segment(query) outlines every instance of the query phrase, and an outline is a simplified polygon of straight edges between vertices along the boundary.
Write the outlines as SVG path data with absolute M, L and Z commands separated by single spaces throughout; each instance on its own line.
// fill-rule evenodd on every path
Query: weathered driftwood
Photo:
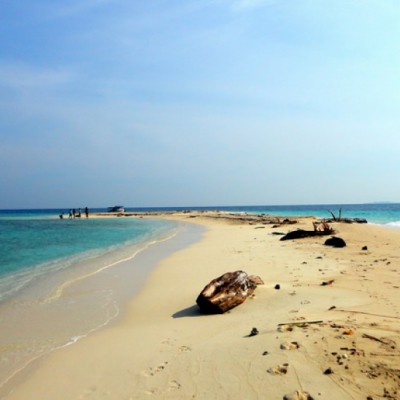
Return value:
M 317 320 L 315 321 L 299 321 L 295 322 L 279 323 L 278 326 L 282 326 L 286 325 L 291 326 L 299 326 L 301 327 L 306 325 L 315 324 L 320 324 L 324 322 L 321 320 Z
M 342 218 L 342 210 L 340 207 L 338 217 L 330 210 L 328 210 L 332 217 L 331 219 L 328 219 L 325 221 L 330 222 L 335 222 L 354 223 L 367 223 L 367 220 L 363 218 Z
M 330 218 L 325 220 L 327 221 L 325 222 L 332 222 L 349 223 L 347 224 L 356 223 L 362 224 L 364 223 L 368 223 L 367 219 L 361 218 Z
M 196 302 L 203 313 L 212 314 L 221 314 L 241 304 L 253 293 L 259 282 L 262 282 L 261 278 L 253 276 L 249 277 L 245 271 L 238 271 L 226 273 L 215 279 L 205 286 L 197 298 Z
M 300 229 L 298 230 L 289 232 L 284 236 L 280 239 L 281 241 L 297 239 L 304 238 L 308 237 L 323 236 L 331 235 L 333 232 L 333 230 L 320 231 L 314 230 L 304 230 Z

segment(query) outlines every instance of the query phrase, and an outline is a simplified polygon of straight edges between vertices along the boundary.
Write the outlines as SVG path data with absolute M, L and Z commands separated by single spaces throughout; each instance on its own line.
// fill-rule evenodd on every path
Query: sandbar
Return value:
M 398 362 L 400 354 L 400 232 L 369 224 L 332 223 L 336 235 L 344 239 L 347 245 L 344 249 L 325 246 L 323 236 L 282 242 L 279 234 L 300 228 L 311 229 L 314 218 L 298 218 L 296 224 L 259 218 L 232 218 L 227 214 L 215 212 L 177 212 L 156 216 L 201 225 L 206 228 L 200 240 L 175 252 L 160 261 L 138 294 L 130 301 L 118 323 L 106 327 L 72 345 L 56 351 L 44 358 L 15 385 L 12 392 L 5 398 L 14 400 L 39 399 L 252 399 L 396 399 L 400 398 L 400 371 Z M 243 304 L 224 314 L 203 316 L 195 303 L 198 294 L 209 281 L 226 272 L 240 270 L 262 277 L 264 283 Z M 249 336 L 252 328 L 257 328 L 258 335 Z

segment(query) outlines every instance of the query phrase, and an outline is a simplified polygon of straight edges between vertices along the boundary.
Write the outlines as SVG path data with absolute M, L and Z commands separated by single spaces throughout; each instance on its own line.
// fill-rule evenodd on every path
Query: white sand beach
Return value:
M 138 295 L 133 298 L 119 321 L 69 346 L 54 352 L 33 365 L 13 383 L 13 390 L 5 397 L 10 400 L 43 399 L 61 400 L 80 399 L 267 399 L 271 400 L 304 398 L 323 399 L 400 399 L 400 246 L 400 232 L 368 224 L 333 223 L 336 234 L 348 243 L 345 248 L 333 248 L 322 245 L 327 237 L 314 237 L 282 242 L 273 232 L 286 232 L 300 228 L 312 229 L 312 218 L 300 218 L 298 224 L 275 227 L 271 224 L 222 218 L 219 213 L 198 213 L 177 213 L 157 216 L 202 225 L 207 228 L 201 240 L 174 253 L 160 262 Z M 240 270 L 260 276 L 266 284 L 257 287 L 252 297 L 227 313 L 218 315 L 202 315 L 194 301 L 207 282 L 226 272 Z M 258 334 L 248 338 L 252 328 L 257 328 Z

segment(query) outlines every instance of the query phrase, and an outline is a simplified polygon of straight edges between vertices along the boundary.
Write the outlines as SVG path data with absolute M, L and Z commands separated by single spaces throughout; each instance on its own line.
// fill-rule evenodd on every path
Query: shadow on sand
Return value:
M 199 308 L 196 304 L 181 310 L 177 312 L 172 315 L 173 318 L 196 317 L 200 317 L 205 315 L 201 313 Z

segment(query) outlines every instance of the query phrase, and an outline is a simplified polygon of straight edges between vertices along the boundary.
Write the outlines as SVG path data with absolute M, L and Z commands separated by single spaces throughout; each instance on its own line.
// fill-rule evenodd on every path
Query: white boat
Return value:
M 110 212 L 125 212 L 125 210 L 124 206 L 114 206 L 112 207 L 108 207 L 107 211 Z

